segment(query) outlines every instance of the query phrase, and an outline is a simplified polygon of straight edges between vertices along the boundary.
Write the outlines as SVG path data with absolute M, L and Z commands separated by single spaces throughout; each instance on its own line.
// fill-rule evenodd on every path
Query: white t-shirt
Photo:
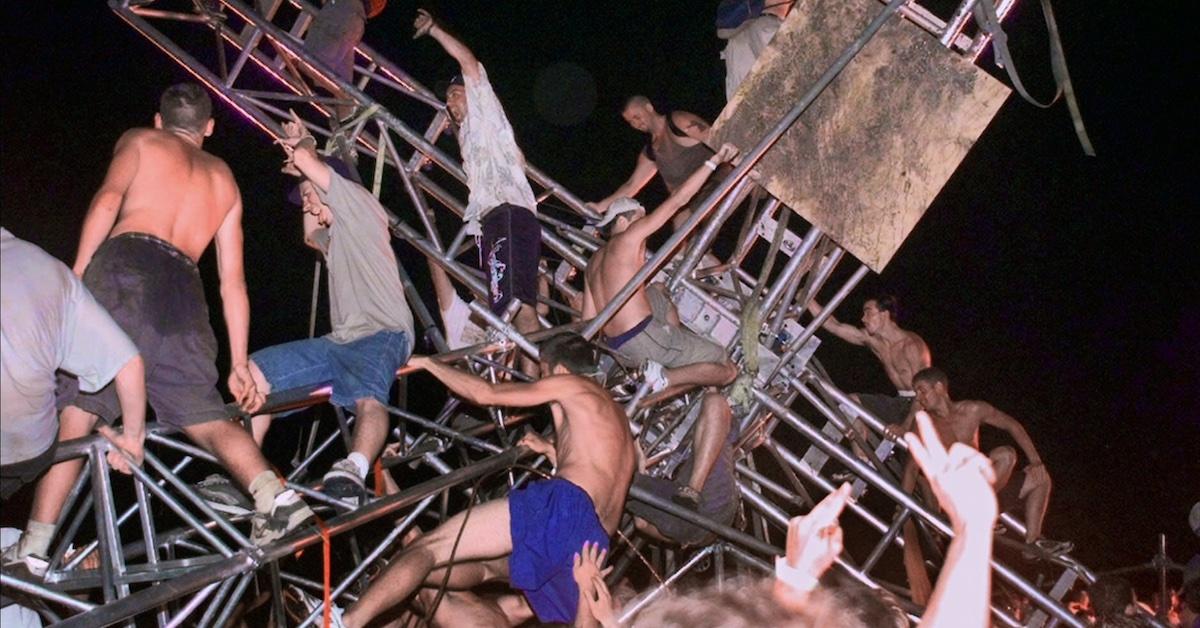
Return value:
M 468 234 L 481 235 L 479 221 L 491 209 L 505 203 L 523 207 L 535 212 L 537 202 L 525 174 L 525 160 L 516 142 L 513 130 L 489 81 L 483 65 L 479 63 L 479 80 L 464 76 L 464 86 L 467 97 L 467 114 L 460 130 L 459 140 L 463 164 L 469 189 L 468 205 L 464 217 L 468 224 Z
M 104 387 L 138 351 L 129 338 L 68 267 L 35 245 L 17 238 L 6 229 L 0 228 L 0 464 L 7 465 L 31 459 L 46 451 L 57 437 L 58 425 L 55 403 L 56 370 L 61 369 L 78 377 L 80 389 L 92 393 Z
M 486 331 L 471 319 L 472 314 L 469 305 L 455 293 L 450 308 L 440 311 L 445 329 L 446 342 L 451 350 L 477 345 L 486 341 Z
M 0 625 L 4 628 L 41 628 L 43 624 L 38 614 L 31 609 L 16 604 L 12 604 L 0 610 Z M 3 527 L 0 531 L 0 551 L 19 541 L 21 531 L 15 528 Z

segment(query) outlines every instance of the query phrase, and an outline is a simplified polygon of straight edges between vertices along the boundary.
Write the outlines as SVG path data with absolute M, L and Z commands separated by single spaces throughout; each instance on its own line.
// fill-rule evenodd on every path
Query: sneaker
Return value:
M 687 485 L 681 485 L 676 488 L 675 493 L 672 497 L 672 502 L 687 509 L 698 512 L 701 505 L 701 495 L 694 489 Z
M 254 513 L 252 520 L 251 542 L 258 546 L 262 546 L 273 542 L 286 536 L 304 524 L 314 519 L 316 515 L 293 490 L 289 489 L 277 495 L 270 514 Z
M 662 364 L 649 360 L 646 363 L 643 369 L 643 380 L 651 384 L 650 393 L 657 393 L 665 389 L 668 385 L 668 381 Z
M 214 510 L 235 516 L 249 514 L 254 511 L 254 504 L 247 495 L 234 485 L 230 479 L 214 473 L 195 485 L 196 490 Z
M 18 558 L 17 553 L 18 542 L 6 548 L 0 560 L 0 566 L 20 576 L 26 570 L 33 578 L 39 580 L 43 579 L 50 563 L 47 558 L 33 554 Z
M 304 608 L 304 616 L 299 623 L 317 611 L 320 618 L 323 613 L 323 601 L 292 584 L 285 592 L 285 608 L 288 602 L 294 600 Z M 330 608 L 330 627 L 335 628 L 346 628 L 343 619 L 343 610 L 335 604 L 331 603 Z
M 324 492 L 340 499 L 361 497 L 366 494 L 364 481 L 359 475 L 359 470 L 356 464 L 348 459 L 341 459 L 333 464 L 329 471 L 323 477 Z

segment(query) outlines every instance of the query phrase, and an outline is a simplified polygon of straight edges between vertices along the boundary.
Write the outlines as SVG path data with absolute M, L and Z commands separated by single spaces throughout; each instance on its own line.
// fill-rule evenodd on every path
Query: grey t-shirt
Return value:
M 328 336 L 334 342 L 344 344 L 384 330 L 407 332 L 411 342 L 413 335 L 413 318 L 405 297 L 390 239 L 386 212 L 375 197 L 362 186 L 347 180 L 331 169 L 330 189 L 320 194 L 334 216 L 327 239 L 316 237 L 324 249 L 330 280 L 330 299 L 332 331 Z
M 57 437 L 58 425 L 55 403 L 56 370 L 60 368 L 78 377 L 80 388 L 86 392 L 94 392 L 105 386 L 138 351 L 132 342 L 68 267 L 33 244 L 19 239 L 7 230 L 0 227 L 0 438 L 0 464 L 7 465 L 34 458 L 49 448 Z

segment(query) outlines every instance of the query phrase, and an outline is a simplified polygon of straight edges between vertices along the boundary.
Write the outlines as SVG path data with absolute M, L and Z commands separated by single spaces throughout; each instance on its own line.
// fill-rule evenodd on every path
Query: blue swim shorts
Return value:
M 396 376 L 396 371 L 407 362 L 411 351 L 411 343 L 406 332 L 383 330 L 345 344 L 336 343 L 326 337 L 305 339 L 268 347 L 252 354 L 251 359 L 260 369 L 274 391 L 332 384 L 331 404 L 354 411 L 357 399 L 373 398 L 384 404 L 389 403 L 389 393 Z
M 609 536 L 601 524 L 590 496 L 582 489 L 562 477 L 533 483 L 524 488 L 514 490 L 508 497 L 513 551 L 509 560 L 511 586 L 522 591 L 540 622 L 569 624 L 575 621 L 579 592 L 573 577 L 573 554 L 581 551 L 585 541 L 597 542 L 603 550 L 609 548 Z

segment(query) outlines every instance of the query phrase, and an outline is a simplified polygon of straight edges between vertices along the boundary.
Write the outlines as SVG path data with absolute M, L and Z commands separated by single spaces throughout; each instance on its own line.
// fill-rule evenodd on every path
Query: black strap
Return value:
M 1040 108 L 1048 108 L 1056 102 L 1061 95 L 1065 97 L 1077 136 L 1086 155 L 1095 157 L 1095 151 L 1083 123 L 1067 68 L 1056 21 L 1049 0 L 1040 0 L 1048 32 L 1052 70 L 1056 83 L 1056 93 L 1049 102 L 1043 103 L 1032 97 L 1025 88 L 1018 74 L 1007 44 L 1007 35 L 1003 30 L 994 6 L 990 0 L 979 0 L 974 7 L 974 16 L 981 29 L 991 35 L 995 59 L 1004 68 L 1017 92 L 1028 102 Z

